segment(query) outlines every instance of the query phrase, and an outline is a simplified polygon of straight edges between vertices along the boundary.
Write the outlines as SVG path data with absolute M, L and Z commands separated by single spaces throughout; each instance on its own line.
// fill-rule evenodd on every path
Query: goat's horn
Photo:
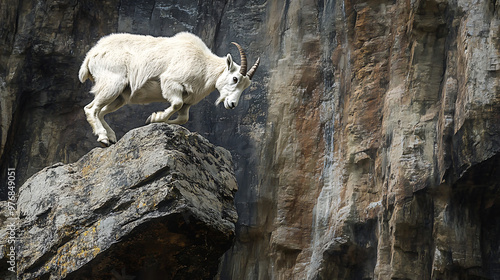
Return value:
M 248 72 L 247 75 L 249 78 L 251 80 L 260 63 L 260 56 L 252 67 Z
M 240 74 L 244 76 L 247 74 L 247 59 L 242 47 L 237 43 L 236 42 L 232 42 L 238 49 L 240 53 L 241 63 Z

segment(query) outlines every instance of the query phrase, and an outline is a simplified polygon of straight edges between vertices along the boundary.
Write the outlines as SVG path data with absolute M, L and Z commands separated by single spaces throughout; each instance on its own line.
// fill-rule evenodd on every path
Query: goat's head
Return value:
M 227 55 L 226 60 L 226 67 L 224 71 L 218 79 L 216 83 L 216 87 L 220 93 L 220 97 L 216 100 L 216 105 L 223 101 L 226 109 L 234 109 L 238 105 L 239 99 L 243 91 L 250 86 L 252 77 L 259 65 L 260 59 L 259 57 L 256 62 L 247 73 L 247 61 L 246 56 L 241 46 L 234 42 L 232 43 L 237 46 L 240 53 L 241 61 L 241 66 L 238 66 L 233 60 L 230 54 Z

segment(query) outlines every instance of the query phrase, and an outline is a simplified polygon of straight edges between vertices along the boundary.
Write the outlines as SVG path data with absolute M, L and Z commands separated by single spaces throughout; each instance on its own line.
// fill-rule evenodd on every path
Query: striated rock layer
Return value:
M 127 275 L 136 279 L 211 279 L 217 274 L 219 259 L 232 243 L 237 217 L 233 199 L 237 186 L 233 173 L 230 153 L 221 148 L 213 146 L 205 139 L 178 126 L 155 124 L 128 132 L 118 143 L 107 149 L 96 148 L 75 163 L 67 165 L 57 164 L 44 169 L 30 178 L 19 190 L 18 207 L 19 216 L 17 266 L 20 279 L 109 279 Z
M 239 189 L 235 197 L 239 218 L 236 228 L 236 242 L 225 255 L 220 279 L 399 279 L 500 278 L 500 272 L 500 198 L 499 189 L 500 111 L 500 72 L 499 3 L 495 1 L 428 0 L 398 1 L 372 0 L 200 1 L 187 4 L 169 0 L 141 1 L 45 1 L 38 2 L 5 0 L 0 6 L 0 39 L 4 47 L 0 49 L 1 139 L 1 177 L 9 167 L 17 168 L 19 185 L 40 169 L 56 162 L 74 162 L 96 145 L 81 108 L 90 101 L 89 84 L 79 85 L 76 73 L 85 53 L 101 36 L 113 32 L 128 32 L 167 36 L 183 31 L 195 32 L 219 55 L 237 51 L 230 46 L 231 40 L 241 43 L 252 62 L 258 55 L 263 59 L 251 87 L 234 111 L 213 107 L 216 93 L 192 108 L 188 128 L 199 133 L 217 145 L 227 148 L 233 156 Z M 109 122 L 120 138 L 126 131 L 141 125 L 150 113 L 166 106 L 153 105 L 148 107 L 131 106 L 109 116 Z

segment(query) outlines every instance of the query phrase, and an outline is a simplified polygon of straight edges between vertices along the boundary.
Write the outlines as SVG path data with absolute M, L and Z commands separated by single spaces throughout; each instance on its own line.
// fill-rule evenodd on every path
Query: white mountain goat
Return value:
M 103 146 L 108 146 L 117 141 L 115 133 L 104 120 L 105 115 L 115 111 L 126 104 L 145 104 L 155 102 L 169 102 L 170 106 L 165 111 L 155 112 L 147 119 L 146 123 L 155 122 L 164 122 L 172 124 L 185 124 L 188 120 L 190 106 L 196 104 L 216 89 L 220 92 L 220 97 L 216 100 L 216 105 L 223 101 L 226 109 L 232 109 L 236 107 L 243 91 L 250 86 L 251 80 L 259 64 L 260 57 L 248 72 L 246 56 L 241 46 L 233 42 L 239 50 L 241 58 L 241 67 L 234 62 L 230 54 L 225 57 L 219 57 L 213 54 L 200 38 L 192 34 L 183 32 L 171 37 L 157 37 L 127 34 L 112 34 L 102 38 L 87 54 L 79 71 L 79 78 L 82 83 L 88 79 L 96 82 L 91 91 L 95 96 L 93 101 L 84 108 L 87 119 L 99 141 Z M 176 119 L 169 119 L 175 112 L 179 113 Z

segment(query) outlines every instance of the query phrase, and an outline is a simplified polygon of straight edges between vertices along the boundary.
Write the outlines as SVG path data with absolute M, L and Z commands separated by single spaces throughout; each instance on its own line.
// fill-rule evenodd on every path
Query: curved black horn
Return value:
M 248 72 L 247 75 L 249 78 L 251 80 L 260 63 L 260 56 L 252 67 Z
M 236 42 L 232 42 L 238 49 L 240 53 L 241 63 L 240 74 L 244 76 L 247 74 L 247 59 L 242 47 L 237 43 Z

